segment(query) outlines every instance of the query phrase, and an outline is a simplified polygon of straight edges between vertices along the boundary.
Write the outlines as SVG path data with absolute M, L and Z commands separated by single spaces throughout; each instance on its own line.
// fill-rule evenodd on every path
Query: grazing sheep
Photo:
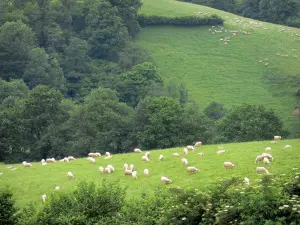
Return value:
M 160 154 L 159 159 L 161 162 L 164 158 L 164 156 L 162 155 L 161 156 Z
M 105 154 L 107 157 L 111 155 L 110 152 L 106 152 Z
M 59 191 L 60 189 L 59 185 L 58 187 L 57 185 L 55 188 L 55 191 Z
M 86 158 L 91 162 L 89 163 L 95 163 L 96 162 L 95 158 L 90 157 Z
M 257 167 L 256 170 L 257 173 L 264 173 L 269 174 L 269 172 L 266 168 L 262 167 Z
M 123 167 L 124 169 L 128 169 L 128 167 L 129 167 L 127 163 L 125 163 Z
M 21 163 L 25 166 L 23 167 L 32 167 L 32 164 L 30 163 L 28 163 L 25 161 Z
M 108 166 L 106 167 L 111 169 L 111 172 L 114 172 L 115 170 L 115 168 L 111 165 L 106 165 Z
M 281 136 L 274 136 L 274 141 L 277 141 L 281 139 Z
M 149 176 L 149 170 L 148 169 L 144 169 L 144 174 L 145 176 Z
M 134 151 L 136 153 L 141 153 L 142 152 L 139 148 L 135 148 Z
M 178 157 L 179 155 L 179 153 L 173 153 L 172 156 Z
M 264 157 L 263 162 L 268 165 L 270 165 L 270 162 L 268 158 L 266 157 Z
M 142 158 L 142 162 L 143 161 L 149 162 L 149 158 L 145 155 L 143 156 L 142 156 L 141 160 Z
M 145 153 L 145 157 L 146 155 L 149 160 L 150 158 L 150 152 L 149 151 Z
M 226 150 L 221 150 L 217 151 L 218 156 L 219 155 L 222 154 L 226 152 Z
M 42 197 L 42 201 L 45 202 L 46 200 L 46 196 L 47 198 L 46 194 L 43 194 Z
M 262 153 L 261 157 L 262 156 L 267 157 L 269 159 L 273 161 L 273 156 L 270 154 L 266 153 Z
M 243 182 L 248 185 L 250 185 L 250 181 L 249 178 L 244 178 Z
M 68 172 L 67 175 L 69 180 L 74 178 L 74 174 L 73 176 L 72 172 Z
M 128 169 L 125 169 L 124 172 L 125 175 L 132 175 L 132 171 Z
M 235 165 L 231 162 L 224 162 L 223 164 L 226 170 L 227 169 L 231 169 L 235 168 Z
M 95 155 L 97 157 L 101 157 L 101 154 L 98 152 L 96 152 Z
M 188 149 L 186 148 L 185 147 L 183 151 L 185 155 L 188 155 Z
M 189 145 L 186 147 L 189 151 L 194 151 L 195 148 L 193 147 L 195 146 Z
M 69 162 L 69 161 L 68 157 L 66 157 L 61 160 L 59 161 L 65 162 Z
M 133 179 L 137 179 L 137 171 L 133 171 L 132 174 Z
M 203 152 L 199 152 L 198 154 L 197 152 L 197 156 L 204 156 L 204 153 Z
M 42 159 L 41 162 L 44 163 L 45 161 L 45 159 Z
M 47 165 L 47 162 L 43 162 L 42 165 L 43 166 Z
M 199 147 L 201 147 L 202 143 L 201 141 L 197 141 L 194 146 L 194 148 Z
M 271 151 L 272 150 L 271 147 L 267 147 L 266 146 L 265 151 Z
M 107 167 L 104 169 L 104 173 L 108 173 L 108 174 L 112 173 L 112 169 Z
M 161 177 L 161 182 L 166 184 L 167 183 L 171 183 L 172 181 L 172 180 L 164 176 Z
M 57 161 L 53 158 L 49 158 L 45 160 L 47 161 L 45 162 L 50 163 L 55 163 Z
M 286 145 L 285 144 L 284 149 L 293 147 L 290 145 Z
M 102 166 L 98 166 L 100 167 L 98 168 L 100 172 L 100 173 L 104 173 L 104 168 Z
M 103 158 L 105 159 L 111 159 L 113 157 L 110 155 L 105 157 Z
M 130 164 L 130 170 L 133 171 L 134 167 L 134 165 L 132 164 Z
M 186 158 L 182 158 L 182 160 L 181 160 L 184 165 L 187 166 L 188 164 L 188 160 Z
M 68 156 L 68 159 L 69 161 L 76 160 L 73 156 Z
M 255 162 L 255 163 L 259 162 L 262 162 L 265 157 L 266 156 L 260 155 L 256 157 Z
M 197 172 L 200 170 L 195 167 L 187 167 L 187 171 L 191 173 Z
M 91 157 L 96 157 L 97 156 L 96 153 L 88 153 L 88 156 Z

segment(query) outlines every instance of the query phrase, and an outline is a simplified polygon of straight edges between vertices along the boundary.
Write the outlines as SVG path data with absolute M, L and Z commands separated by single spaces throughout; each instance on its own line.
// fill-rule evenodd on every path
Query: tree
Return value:
M 222 118 L 226 115 L 227 111 L 224 107 L 223 104 L 221 104 L 217 102 L 213 101 L 204 109 L 204 114 L 208 117 L 215 120 L 218 120 Z
M 86 97 L 84 103 L 76 108 L 67 124 L 72 132 L 71 139 L 71 149 L 73 149 L 73 154 L 82 156 L 86 155 L 90 152 L 99 152 L 104 153 L 108 149 L 113 153 L 125 152 L 132 148 L 135 143 L 134 137 L 132 136 L 133 132 L 133 125 L 134 111 L 124 103 L 120 103 L 114 91 L 106 88 L 99 87 L 91 92 L 91 94 Z
M 106 59 L 113 60 L 117 60 L 118 54 L 125 46 L 125 41 L 128 40 L 128 34 L 127 30 L 123 24 L 121 19 L 118 14 L 118 10 L 112 6 L 109 2 L 104 0 L 96 2 L 90 6 L 90 10 L 86 18 L 86 23 L 87 27 L 85 33 L 88 40 L 89 46 L 89 55 L 96 58 Z
M 12 200 L 12 193 L 7 189 L 3 189 L 1 190 L 0 191 L 0 224 L 12 225 L 16 224 L 17 220 L 16 219 L 15 214 L 17 211 L 14 200 Z
M 31 29 L 20 21 L 15 22 L 7 22 L 2 26 L 0 28 L 0 68 L 1 74 L 3 79 L 8 80 L 12 78 L 14 79 L 21 78 L 23 74 L 24 70 L 29 58 L 29 51 L 37 46 L 35 39 L 34 34 Z
M 50 56 L 46 53 L 44 49 L 40 48 L 34 48 L 29 53 L 29 61 L 26 67 L 23 78 L 30 88 L 34 88 L 38 85 L 46 85 L 61 91 L 65 91 L 65 83 L 66 83 L 63 72 L 56 58 Z
M 218 129 L 228 141 L 233 141 L 238 142 L 258 140 L 266 140 L 271 139 L 276 134 L 282 134 L 282 136 L 287 133 L 283 129 L 283 125 L 280 119 L 275 115 L 274 111 L 265 109 L 265 106 L 260 106 L 244 104 L 240 106 L 236 107 L 230 112 L 222 119 L 218 123 Z

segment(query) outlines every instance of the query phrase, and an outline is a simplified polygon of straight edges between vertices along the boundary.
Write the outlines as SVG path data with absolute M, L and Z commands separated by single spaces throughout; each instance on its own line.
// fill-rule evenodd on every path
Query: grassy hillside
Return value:
M 155 61 L 159 70 L 166 80 L 170 79 L 184 82 L 190 90 L 190 98 L 196 101 L 204 108 L 212 101 L 217 101 L 222 103 L 227 107 L 245 102 L 252 104 L 261 104 L 273 109 L 280 115 L 287 127 L 292 128 L 295 119 L 291 114 L 294 108 L 298 103 L 295 94 L 300 81 L 300 29 L 290 28 L 252 20 L 214 9 L 198 5 L 170 0 L 143 0 L 143 6 L 140 13 L 151 15 L 180 16 L 193 15 L 197 12 L 207 12 L 217 14 L 225 19 L 224 28 L 216 27 L 170 27 L 164 26 L 143 28 L 136 41 L 137 44 L 148 51 Z M 225 36 L 231 41 L 224 44 Z M 288 57 L 278 56 L 278 52 L 281 55 L 288 55 Z M 214 30 L 221 31 L 213 34 Z M 231 31 L 238 31 L 233 35 Z
M 152 151 L 149 164 L 141 160 L 142 154 L 135 153 L 114 155 L 112 159 L 106 160 L 102 157 L 96 160 L 96 164 L 90 164 L 87 159 L 81 159 L 68 163 L 58 162 L 44 166 L 39 163 L 33 163 L 33 167 L 29 168 L 25 168 L 20 164 L 12 165 L 17 170 L 7 169 L 8 165 L 0 164 L 0 173 L 4 173 L 0 176 L 0 187 L 9 185 L 13 192 L 18 205 L 24 205 L 31 201 L 41 204 L 41 196 L 45 193 L 49 196 L 57 185 L 61 187 L 61 191 L 73 188 L 77 182 L 84 179 L 99 182 L 103 179 L 112 180 L 119 180 L 121 184 L 128 187 L 128 197 L 142 193 L 144 190 L 150 191 L 158 185 L 162 185 L 160 182 L 160 176 L 166 176 L 172 179 L 173 183 L 168 186 L 173 187 L 194 187 L 203 190 L 210 187 L 214 182 L 235 176 L 249 177 L 251 184 L 255 184 L 255 180 L 262 177 L 255 173 L 256 164 L 254 162 L 257 155 L 261 154 L 266 146 L 271 146 L 274 160 L 268 170 L 274 174 L 288 173 L 295 167 L 299 167 L 300 139 L 279 141 L 278 144 L 271 144 L 270 141 L 232 144 L 222 145 L 227 152 L 222 155 L 217 155 L 218 145 L 205 145 L 186 156 L 190 166 L 194 166 L 200 169 L 200 172 L 193 174 L 188 174 L 184 165 L 180 164 L 183 156 L 182 148 L 178 148 Z M 134 180 L 130 177 L 123 175 L 123 163 L 134 164 L 138 174 L 138 179 Z M 98 171 L 98 166 L 105 166 L 111 163 L 116 169 L 115 173 L 102 175 Z M 226 171 L 223 167 L 223 161 L 231 161 L 236 165 L 235 169 Z M 67 180 L 67 171 L 71 171 L 75 177 L 73 180 Z M 146 178 L 143 174 L 144 168 L 148 168 L 150 172 L 150 176 Z M 175 152 L 180 153 L 180 157 L 172 157 L 171 154 Z M 196 156 L 196 153 L 202 151 L 205 155 L 202 157 Z M 164 154 L 164 161 L 158 160 L 160 154 Z M 292 145 L 292 148 L 283 149 L 286 144 Z

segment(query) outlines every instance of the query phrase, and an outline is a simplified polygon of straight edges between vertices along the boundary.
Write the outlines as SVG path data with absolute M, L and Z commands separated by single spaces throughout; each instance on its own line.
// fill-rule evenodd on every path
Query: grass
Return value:
M 33 167 L 29 168 L 24 168 L 22 164 L 11 165 L 18 170 L 13 171 L 7 168 L 7 165 L 0 164 L 0 172 L 4 172 L 0 177 L 0 187 L 9 186 L 13 193 L 18 205 L 23 206 L 31 201 L 35 202 L 37 205 L 41 204 L 41 197 L 44 193 L 48 196 L 53 192 L 56 186 L 60 186 L 62 191 L 73 189 L 76 184 L 81 180 L 88 180 L 100 183 L 104 178 L 108 180 L 119 181 L 121 185 L 128 187 L 128 197 L 140 195 L 144 191 L 150 191 L 158 185 L 164 185 L 160 183 L 160 176 L 166 176 L 172 179 L 173 183 L 168 186 L 173 187 L 192 187 L 204 190 L 208 188 L 214 183 L 222 179 L 238 176 L 243 177 L 249 177 L 252 184 L 262 176 L 255 173 L 256 164 L 254 162 L 257 155 L 261 154 L 266 146 L 271 146 L 274 160 L 268 170 L 274 174 L 288 173 L 295 167 L 299 167 L 300 151 L 300 139 L 284 140 L 280 141 L 276 144 L 271 144 L 270 141 L 227 144 L 221 145 L 228 151 L 222 155 L 215 155 L 218 149 L 218 145 L 205 145 L 186 156 L 190 166 L 194 166 L 200 169 L 200 172 L 193 174 L 188 174 L 185 166 L 180 163 L 183 156 L 182 148 L 177 148 L 152 151 L 149 164 L 140 160 L 143 154 L 131 153 L 114 155 L 111 160 L 106 160 L 102 157 L 97 159 L 95 164 L 90 164 L 86 158 L 76 160 L 69 163 L 58 162 L 44 166 L 40 163 L 33 163 Z M 134 180 L 130 177 L 123 175 L 123 163 L 134 164 L 138 174 L 138 179 Z M 98 171 L 98 166 L 105 166 L 111 163 L 116 169 L 115 173 L 102 175 Z M 226 171 L 223 167 L 223 161 L 231 161 L 236 165 L 235 169 Z M 67 171 L 71 171 L 75 177 L 73 180 L 67 180 Z M 149 168 L 150 176 L 146 177 L 142 174 L 145 168 Z M 171 154 L 177 151 L 181 157 L 172 157 Z M 205 155 L 202 157 L 196 156 L 196 153 L 202 151 Z M 164 155 L 164 161 L 158 160 L 160 154 Z M 292 145 L 292 148 L 283 149 L 286 144 Z
M 286 127 L 292 129 L 296 119 L 292 114 L 294 107 L 300 104 L 295 95 L 300 83 L 300 36 L 295 36 L 300 33 L 300 29 L 286 27 L 252 20 L 207 7 L 171 0 L 143 0 L 143 6 L 140 13 L 150 15 L 179 16 L 194 15 L 195 12 L 208 12 L 216 14 L 225 19 L 224 27 L 228 32 L 217 33 L 214 35 L 208 31 L 211 27 L 182 27 L 164 26 L 143 28 L 135 41 L 139 46 L 147 50 L 154 60 L 165 80 L 171 80 L 185 83 L 190 92 L 190 98 L 196 101 L 204 109 L 211 101 L 217 101 L 224 104 L 226 108 L 243 103 L 260 104 L 274 110 L 282 118 Z M 250 32 L 250 35 L 246 35 L 241 32 L 234 36 L 228 31 L 237 30 Z M 220 40 L 225 37 L 230 37 L 231 41 L 227 46 Z M 278 53 L 288 55 L 287 58 L 275 55 Z M 263 65 L 268 62 L 268 66 Z M 264 62 L 259 63 L 260 59 Z M 219 30 L 221 28 L 213 28 Z

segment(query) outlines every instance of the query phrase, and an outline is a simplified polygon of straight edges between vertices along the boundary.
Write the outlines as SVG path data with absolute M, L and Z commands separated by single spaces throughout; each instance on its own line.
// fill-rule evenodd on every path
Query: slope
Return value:
M 220 180 L 238 176 L 243 177 L 249 177 L 252 185 L 255 185 L 256 179 L 260 179 L 262 176 L 255 173 L 256 164 L 254 162 L 257 155 L 261 154 L 266 146 L 270 146 L 272 149 L 271 153 L 275 159 L 268 168 L 272 174 L 279 174 L 291 172 L 293 168 L 299 166 L 300 144 L 300 140 L 284 140 L 280 141 L 276 144 L 271 144 L 270 141 L 227 144 L 221 146 L 227 151 L 222 155 L 216 155 L 219 146 L 215 145 L 205 145 L 195 150 L 195 152 L 190 152 L 188 156 L 184 156 L 181 148 L 177 148 L 151 151 L 150 162 L 148 163 L 140 160 L 143 154 L 131 153 L 114 155 L 111 159 L 106 160 L 102 157 L 97 159 L 95 164 L 90 164 L 86 158 L 78 159 L 69 163 L 58 162 L 42 166 L 40 162 L 33 163 L 33 167 L 28 168 L 24 168 L 22 164 L 16 164 L 9 168 L 4 164 L 0 164 L 0 173 L 4 173 L 0 176 L 0 188 L 4 186 L 10 186 L 18 205 L 22 206 L 32 201 L 37 204 L 41 204 L 41 197 L 44 193 L 48 196 L 53 193 L 56 186 L 61 186 L 61 191 L 72 189 L 81 180 L 89 180 L 98 183 L 103 179 L 119 181 L 121 185 L 127 186 L 128 197 L 139 195 L 144 192 L 150 192 L 157 186 L 163 186 L 160 182 L 161 176 L 167 176 L 174 181 L 167 187 L 180 187 L 187 188 L 192 187 L 204 190 Z M 138 179 L 134 180 L 129 176 L 125 176 L 123 170 L 123 163 L 134 164 L 138 174 Z M 199 168 L 200 172 L 193 174 L 188 174 L 186 168 L 181 162 L 182 157 L 187 158 L 189 165 Z M 105 166 L 111 163 L 116 169 L 115 173 L 109 174 L 101 174 L 98 170 L 98 166 Z M 230 161 L 237 165 L 235 169 L 226 171 L 223 166 L 224 161 Z M 67 171 L 71 171 L 75 177 L 73 180 L 67 180 Z M 143 169 L 148 168 L 150 173 L 149 177 L 143 176 Z M 178 152 L 181 157 L 175 157 L 171 156 L 173 152 Z M 195 155 L 199 152 L 204 152 L 203 158 Z M 160 154 L 164 155 L 164 161 L 158 160 Z M 286 144 L 292 145 L 292 148 L 283 149 Z M 11 168 L 17 168 L 14 172 Z
M 190 91 L 190 98 L 198 102 L 203 109 L 212 101 L 217 101 L 229 107 L 245 102 L 252 104 L 261 104 L 274 110 L 283 120 L 286 126 L 292 130 L 296 119 L 292 114 L 293 108 L 299 104 L 295 94 L 300 84 L 300 30 L 253 20 L 237 16 L 229 13 L 198 5 L 170 0 L 143 0 L 143 6 L 140 13 L 149 15 L 182 16 L 209 13 L 217 14 L 225 19 L 224 27 L 179 27 L 163 26 L 143 28 L 136 41 L 138 45 L 148 51 L 156 63 L 160 72 L 166 80 L 174 80 L 185 83 Z

